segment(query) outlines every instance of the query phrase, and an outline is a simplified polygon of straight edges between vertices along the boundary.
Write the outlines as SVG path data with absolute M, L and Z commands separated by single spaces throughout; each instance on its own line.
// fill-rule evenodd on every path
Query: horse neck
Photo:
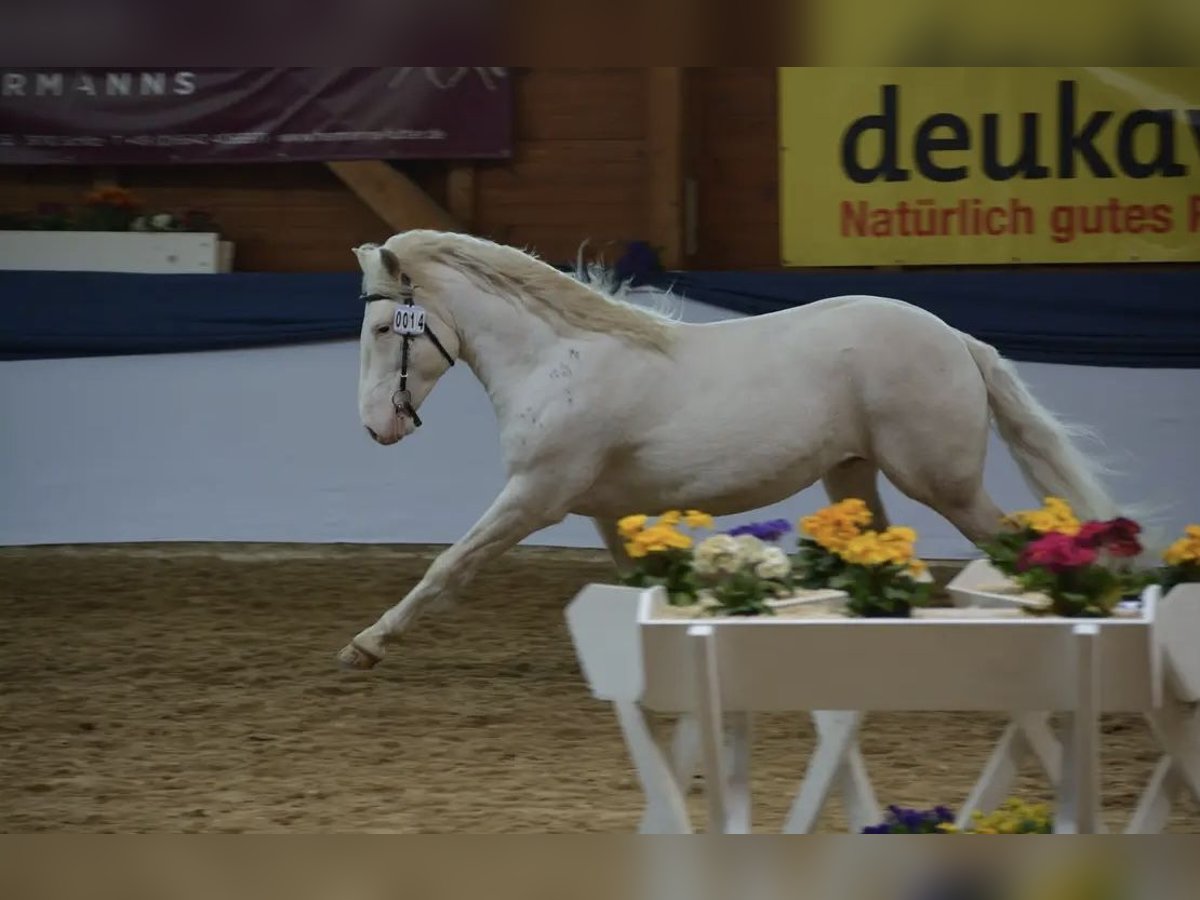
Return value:
M 519 304 L 505 298 L 493 296 L 461 279 L 454 289 L 446 292 L 444 301 L 452 317 L 460 343 L 460 355 L 483 385 L 499 414 L 503 414 L 528 376 L 562 351 L 562 337 L 543 319 Z

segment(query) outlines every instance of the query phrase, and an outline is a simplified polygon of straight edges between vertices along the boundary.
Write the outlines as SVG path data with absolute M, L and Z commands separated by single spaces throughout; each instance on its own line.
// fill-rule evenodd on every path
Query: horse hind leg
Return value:
M 872 527 L 880 530 L 888 528 L 889 521 L 879 493 L 878 484 L 879 469 L 871 460 L 856 458 L 840 463 L 822 477 L 822 483 L 831 501 L 835 503 L 846 499 L 855 498 L 863 500 L 872 514 Z
M 612 520 L 596 518 L 593 522 L 613 560 L 619 574 L 624 575 L 631 573 L 634 567 L 633 561 L 626 552 L 624 543 L 619 534 L 616 522 Z
M 977 544 L 994 536 L 1003 529 L 1004 513 L 982 486 L 982 471 L 963 477 L 940 473 L 932 466 L 913 471 L 891 466 L 885 462 L 883 466 L 884 475 L 904 494 L 915 501 L 929 507 L 949 521 L 972 543 Z

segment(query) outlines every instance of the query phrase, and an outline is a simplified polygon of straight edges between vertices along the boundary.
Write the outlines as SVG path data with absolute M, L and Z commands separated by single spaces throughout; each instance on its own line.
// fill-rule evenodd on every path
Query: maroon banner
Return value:
M 137 164 L 287 161 L 380 158 L 388 159 L 505 158 L 512 153 L 512 89 L 508 70 L 500 67 L 388 67 L 374 68 L 0 69 L 0 164 Z

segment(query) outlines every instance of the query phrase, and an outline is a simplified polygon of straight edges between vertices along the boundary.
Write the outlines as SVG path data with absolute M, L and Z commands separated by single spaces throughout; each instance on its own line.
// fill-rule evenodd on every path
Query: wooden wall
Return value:
M 776 69 L 764 68 L 707 68 L 691 70 L 689 82 L 692 129 L 698 140 L 692 167 L 698 186 L 698 252 L 690 264 L 693 268 L 737 269 L 774 268 L 780 266 L 778 145 L 779 136 Z
M 649 237 L 649 196 L 647 70 L 640 68 L 515 69 L 517 153 L 511 161 L 481 164 L 477 174 L 473 230 L 503 242 L 531 248 L 549 260 L 569 261 L 585 239 L 613 260 L 625 241 Z M 115 172 L 118 182 L 137 193 L 147 206 L 180 210 L 192 207 L 210 210 L 237 247 L 236 268 L 247 271 L 321 271 L 354 269 L 351 246 L 388 236 L 389 228 L 320 163 L 227 166 L 128 167 Z M 692 268 L 758 268 L 779 266 L 776 144 L 778 143 L 774 68 L 689 68 L 686 75 L 688 140 L 685 170 L 696 182 L 696 254 L 686 262 Z M 0 211 L 29 210 L 41 202 L 75 203 L 103 174 L 82 168 L 0 168 Z M 424 163 L 403 169 L 439 201 L 446 200 L 446 174 L 442 164 Z

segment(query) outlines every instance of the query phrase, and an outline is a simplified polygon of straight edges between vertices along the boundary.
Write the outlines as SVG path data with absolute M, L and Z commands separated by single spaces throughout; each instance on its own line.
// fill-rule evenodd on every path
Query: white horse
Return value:
M 777 313 L 710 324 L 681 324 L 616 298 L 515 249 L 464 235 L 415 230 L 355 250 L 363 272 L 365 311 L 361 333 L 360 414 L 368 433 L 381 445 L 395 444 L 421 424 L 417 411 L 439 378 L 459 358 L 475 372 L 494 405 L 509 480 L 470 532 L 436 559 L 416 586 L 338 654 L 343 667 L 369 668 L 433 600 L 458 593 L 482 564 L 571 513 L 592 517 L 619 565 L 626 563 L 615 520 L 630 513 L 694 507 L 722 516 L 782 501 L 821 479 L 831 499 L 861 497 L 881 524 L 887 521 L 876 486 L 880 470 L 899 490 L 943 515 L 973 542 L 999 531 L 1002 513 L 981 484 L 991 416 L 1037 496 L 1062 495 L 1087 517 L 1117 513 L 1092 464 L 1073 444 L 1069 430 L 1042 407 L 992 347 L 901 301 L 869 296 L 839 296 Z M 398 309 L 415 298 L 427 328 L 397 334 Z

